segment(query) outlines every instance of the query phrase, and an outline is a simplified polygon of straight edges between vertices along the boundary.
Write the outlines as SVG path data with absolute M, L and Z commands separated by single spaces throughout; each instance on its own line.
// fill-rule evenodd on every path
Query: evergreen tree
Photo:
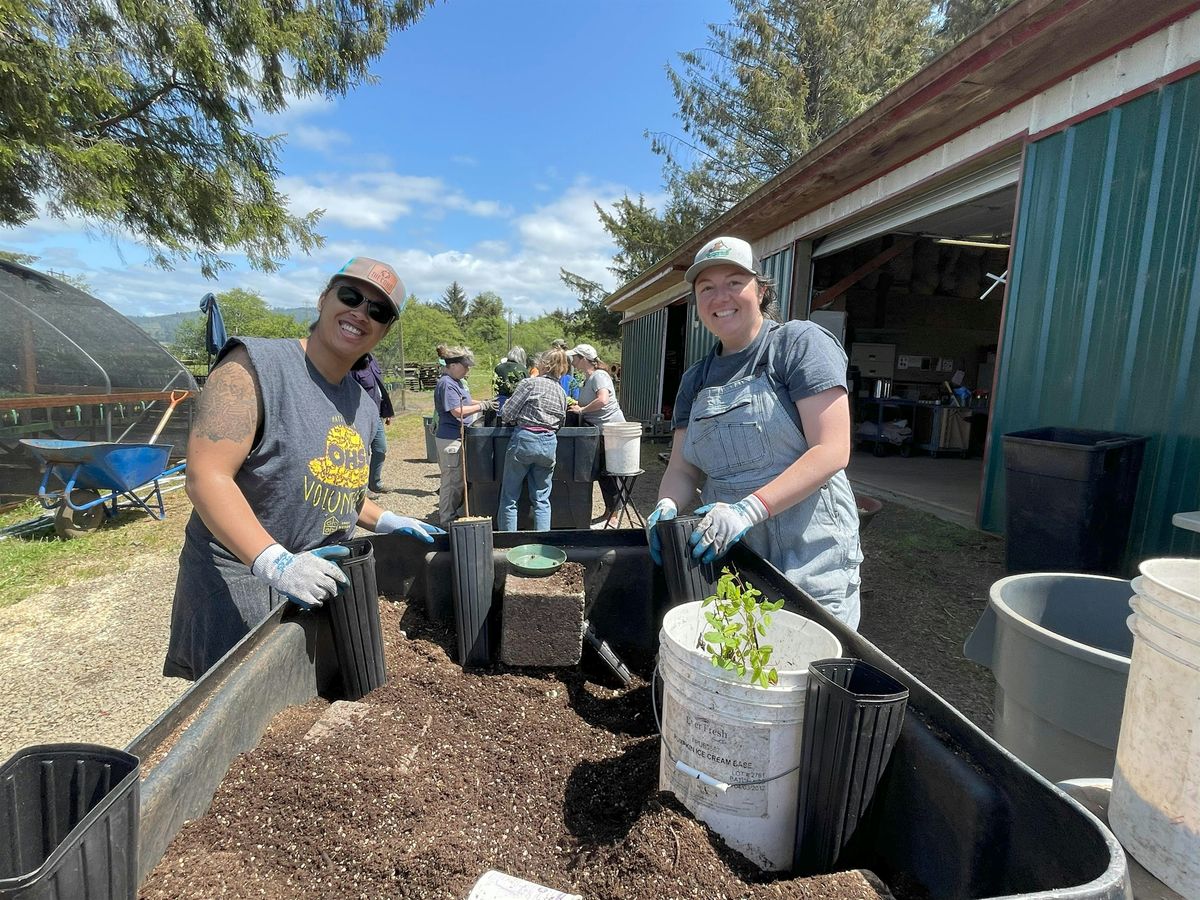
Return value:
M 441 299 L 436 305 L 450 316 L 461 330 L 466 327 L 469 307 L 465 291 L 455 279 L 446 289 Z
M 568 313 L 557 309 L 552 315 L 561 324 L 564 331 L 571 335 L 586 335 L 592 342 L 607 341 L 620 341 L 620 315 L 607 309 L 603 304 L 609 292 L 598 283 L 560 267 L 560 279 L 578 298 L 579 308 Z
M 478 293 L 471 301 L 466 316 L 468 323 L 479 318 L 491 318 L 498 317 L 502 319 L 506 316 L 503 301 L 496 293 L 489 291 Z
M 707 47 L 679 54 L 680 67 L 667 69 L 677 103 L 682 134 L 648 133 L 653 151 L 663 157 L 667 199 L 659 210 L 625 196 L 608 211 L 599 208 L 600 220 L 619 248 L 610 270 L 625 283 L 683 243 L 699 229 L 801 157 L 805 153 L 1014 0 L 731 0 L 734 18 L 730 24 L 710 24 Z
M 339 96 L 370 77 L 369 65 L 384 51 L 389 33 L 415 22 L 430 0 L 259 0 L 106 2 L 102 0 L 0 0 L 0 226 L 20 226 L 37 215 L 40 198 L 51 214 L 73 213 L 103 227 L 118 228 L 146 245 L 159 265 L 193 257 L 207 277 L 230 265 L 220 254 L 239 251 L 257 268 L 271 271 L 295 246 L 307 251 L 322 242 L 315 230 L 319 212 L 294 216 L 276 189 L 278 140 L 254 132 L 254 115 L 281 111 L 293 97 Z

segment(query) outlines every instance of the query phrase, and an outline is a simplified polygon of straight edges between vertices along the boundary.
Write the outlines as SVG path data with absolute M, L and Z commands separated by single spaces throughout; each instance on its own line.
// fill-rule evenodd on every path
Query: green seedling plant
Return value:
M 713 666 L 738 674 L 739 679 L 749 676 L 750 682 L 765 688 L 778 683 L 778 674 L 775 667 L 769 665 L 773 647 L 759 642 L 765 636 L 773 613 L 784 606 L 784 600 L 768 601 L 762 599 L 762 593 L 741 577 L 737 571 L 724 566 L 716 586 L 716 593 L 703 601 L 702 608 L 709 630 L 702 634 L 698 646 L 710 655 Z

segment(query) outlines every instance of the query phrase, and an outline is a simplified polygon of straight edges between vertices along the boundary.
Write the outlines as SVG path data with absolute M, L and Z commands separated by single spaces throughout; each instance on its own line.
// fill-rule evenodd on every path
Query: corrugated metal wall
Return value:
M 790 247 L 764 258 L 761 262 L 761 268 L 764 275 L 774 280 L 776 286 L 782 321 L 787 321 L 792 318 L 791 301 L 792 273 L 792 252 Z
M 699 320 L 694 299 L 689 298 L 688 303 L 687 335 L 685 361 L 685 369 L 701 359 L 716 345 L 717 339 Z
M 662 370 L 666 324 L 668 311 L 664 308 L 624 324 L 622 340 L 622 376 L 620 390 L 620 404 L 626 420 L 651 424 L 661 410 Z
M 1157 555 L 1200 555 L 1200 539 L 1171 525 L 1172 513 L 1200 507 L 1200 76 L 1189 77 L 1028 146 L 1024 168 L 986 483 L 983 526 L 999 531 L 1004 522 L 1002 433 L 1051 425 L 1131 432 L 1149 436 L 1129 544 L 1130 562 Z

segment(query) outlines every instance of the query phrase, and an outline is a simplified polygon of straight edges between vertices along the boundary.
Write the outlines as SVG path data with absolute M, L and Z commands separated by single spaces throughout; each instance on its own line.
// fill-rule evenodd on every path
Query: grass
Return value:
M 191 504 L 182 489 L 165 495 L 167 513 L 166 520 L 158 521 L 139 511 L 123 512 L 87 535 L 69 540 L 60 539 L 49 529 L 27 537 L 11 537 L 0 541 L 0 608 L 10 606 L 41 590 L 101 576 L 132 556 L 177 551 L 182 546 L 184 526 L 191 512 Z M 405 400 L 406 409 L 399 412 L 387 430 L 389 441 L 424 456 L 423 416 L 432 412 L 432 391 L 407 391 Z M 32 500 L 0 515 L 0 528 L 32 520 L 46 513 L 36 501 Z M 486 393 L 490 396 L 490 375 L 488 371 Z M 398 391 L 394 402 L 399 403 Z
M 12 605 L 45 588 L 64 585 L 104 575 L 133 556 L 177 550 L 182 544 L 183 529 L 192 506 L 182 490 L 165 495 L 167 518 L 161 522 L 139 511 L 122 512 L 89 534 L 69 540 L 59 539 L 51 529 L 30 537 L 10 538 L 0 541 L 0 608 Z M 35 518 L 44 512 L 36 502 L 31 502 L 0 516 L 0 527 Z

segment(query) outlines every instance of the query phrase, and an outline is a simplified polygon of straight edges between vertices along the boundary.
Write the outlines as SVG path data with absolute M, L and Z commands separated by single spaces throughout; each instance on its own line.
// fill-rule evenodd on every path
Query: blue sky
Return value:
M 328 244 L 310 256 L 298 254 L 271 276 L 252 271 L 234 254 L 235 269 L 213 283 L 187 263 L 167 272 L 148 266 L 145 249 L 98 232 L 81 221 L 40 218 L 23 229 L 0 229 L 0 247 L 43 257 L 37 266 L 85 276 L 98 296 L 128 315 L 194 310 L 205 291 L 241 287 L 257 291 L 278 308 L 313 304 L 324 279 L 350 256 L 363 253 L 393 262 L 411 293 L 434 300 L 454 278 L 471 294 L 495 290 L 519 314 L 530 316 L 573 301 L 557 279 L 560 265 L 616 288 L 605 268 L 614 250 L 598 222 L 592 203 L 608 204 L 626 192 L 659 199 L 661 162 L 650 150 L 644 130 L 679 133 L 665 67 L 681 52 L 705 44 L 707 23 L 729 19 L 728 0 L 446 0 L 408 30 L 395 35 L 374 68 L 379 80 L 335 101 L 304 100 L 262 125 L 265 132 L 287 134 L 279 184 L 296 212 L 326 208 L 320 228 Z

